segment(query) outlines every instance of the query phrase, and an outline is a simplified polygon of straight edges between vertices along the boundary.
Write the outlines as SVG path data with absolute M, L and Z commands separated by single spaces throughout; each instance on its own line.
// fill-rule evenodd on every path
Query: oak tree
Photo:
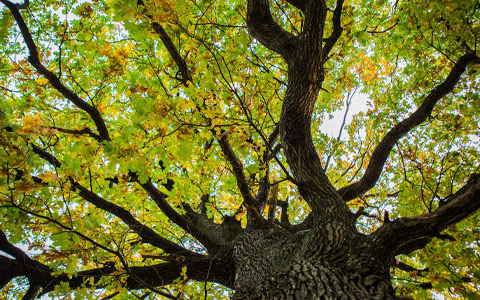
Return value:
M 479 2 L 471 0 L 282 0 L 215 1 L 211 0 L 0 1 L 0 183 L 0 285 L 4 299 L 33 299 L 42 295 L 87 299 L 222 299 L 407 299 L 428 299 L 441 294 L 447 299 L 476 299 L 480 296 L 479 215 L 475 213 L 480 206 L 479 143 L 480 104 L 477 48 L 480 37 Z M 344 112 L 335 135 L 326 134 L 324 124 L 338 111 Z M 361 112 L 348 112 L 361 99 L 367 99 Z

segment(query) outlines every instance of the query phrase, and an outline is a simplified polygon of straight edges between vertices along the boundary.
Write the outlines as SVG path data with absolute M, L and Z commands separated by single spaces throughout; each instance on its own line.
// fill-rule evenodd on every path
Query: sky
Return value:
M 345 103 L 342 108 L 338 110 L 333 113 L 333 118 L 330 119 L 326 118 L 321 126 L 321 131 L 331 137 L 337 137 L 345 114 L 346 107 Z M 369 98 L 365 95 L 361 93 L 356 93 L 352 98 L 351 104 L 349 108 L 346 120 L 345 125 L 346 126 L 352 122 L 353 116 L 361 112 L 366 112 L 368 108 L 367 105 Z

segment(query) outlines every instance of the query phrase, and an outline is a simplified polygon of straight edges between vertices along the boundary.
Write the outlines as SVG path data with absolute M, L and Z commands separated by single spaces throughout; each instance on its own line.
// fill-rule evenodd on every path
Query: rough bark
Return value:
M 313 230 L 305 230 L 297 232 L 287 232 L 280 230 L 273 230 L 272 232 L 256 231 L 246 233 L 235 249 L 236 267 L 235 288 L 237 292 L 233 299 L 372 299 L 393 299 L 393 290 L 390 283 L 389 267 L 382 253 L 378 253 L 372 248 L 368 238 L 360 235 L 353 235 L 341 248 L 337 248 L 333 251 L 329 251 L 327 241 L 319 241 Z M 312 252 L 312 244 L 316 245 L 316 251 Z

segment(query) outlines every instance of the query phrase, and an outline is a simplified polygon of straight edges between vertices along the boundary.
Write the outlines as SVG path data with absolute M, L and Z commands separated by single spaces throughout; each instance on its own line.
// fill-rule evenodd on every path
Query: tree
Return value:
M 284 2 L 261 0 L 233 1 L 184 0 L 38 1 L 20 3 L 2 0 L 0 84 L 3 99 L 0 105 L 1 177 L 0 285 L 4 297 L 30 299 L 46 294 L 109 299 L 114 297 L 182 299 L 186 298 L 279 299 L 391 299 L 409 296 L 424 300 L 442 292 L 447 297 L 476 299 L 480 296 L 479 217 L 475 212 L 480 206 L 479 143 L 479 88 L 477 44 L 480 36 L 478 1 L 288 0 Z M 321 132 L 325 118 L 343 107 L 345 114 L 339 135 L 333 138 Z M 369 98 L 367 108 L 347 123 L 348 109 L 359 93 Z

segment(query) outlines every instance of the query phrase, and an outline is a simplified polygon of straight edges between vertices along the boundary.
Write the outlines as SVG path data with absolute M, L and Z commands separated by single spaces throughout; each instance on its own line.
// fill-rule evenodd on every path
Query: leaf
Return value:
M 46 122 L 42 116 L 38 115 L 32 116 L 28 115 L 23 118 L 23 126 L 17 131 L 21 134 L 35 134 L 40 132 L 43 126 Z
M 17 191 L 26 195 L 28 195 L 32 193 L 38 186 L 30 181 L 31 180 L 25 180 L 21 182 L 16 184 L 15 187 Z
M 191 160 L 193 153 L 193 146 L 191 143 L 191 141 L 185 140 L 181 140 L 178 144 L 176 153 L 180 161 L 186 162 Z
M 46 182 L 50 182 L 52 183 L 57 181 L 61 179 L 58 176 L 52 172 L 46 172 L 48 173 L 40 174 L 38 176 L 39 178 Z

